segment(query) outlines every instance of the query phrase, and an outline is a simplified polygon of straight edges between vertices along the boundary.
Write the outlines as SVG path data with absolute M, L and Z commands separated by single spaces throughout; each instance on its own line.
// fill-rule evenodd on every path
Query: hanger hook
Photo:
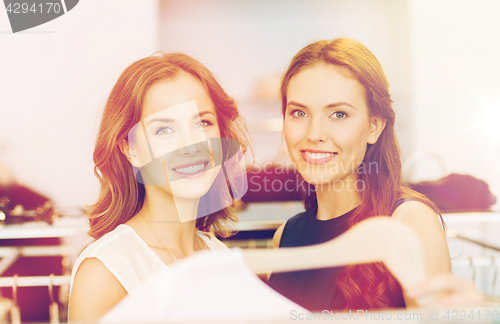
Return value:
M 470 264 L 472 268 L 472 280 L 474 284 L 475 287 L 475 281 L 476 273 L 473 261 L 473 258 L 471 257 L 469 257 Z
M 16 324 L 20 324 L 21 322 L 20 310 L 18 304 L 17 288 L 18 284 L 17 279 L 18 281 L 18 275 L 14 273 L 13 278 L 12 292 L 13 294 L 13 305 L 11 309 L 11 323 Z
M 54 303 L 53 288 L 54 275 L 52 272 L 49 277 L 49 283 L 48 287 L 49 293 L 50 302 L 53 303 Z
M 12 296 L 15 305 L 17 306 L 17 280 L 18 276 L 19 275 L 15 274 L 13 276 L 13 284 L 12 288 L 13 298 Z
M 493 276 L 492 284 L 493 290 L 493 294 L 492 294 L 495 299 L 497 295 L 496 292 L 496 285 L 498 274 L 498 269 L 496 263 L 496 258 L 493 256 L 491 256 L 492 260 L 493 268 L 494 269 Z

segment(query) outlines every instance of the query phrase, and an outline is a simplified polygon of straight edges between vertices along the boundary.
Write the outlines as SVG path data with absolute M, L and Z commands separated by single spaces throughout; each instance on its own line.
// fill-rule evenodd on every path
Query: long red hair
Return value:
M 308 67 L 320 63 L 331 64 L 349 69 L 354 77 L 365 87 L 365 98 L 369 111 L 370 116 L 374 116 L 384 119 L 386 123 L 385 127 L 375 144 L 368 144 L 362 165 L 369 166 L 375 162 L 378 169 L 375 175 L 370 172 L 359 172 L 357 176 L 365 185 L 365 189 L 359 192 L 361 200 L 360 206 L 353 212 L 348 221 L 349 228 L 366 218 L 382 215 L 391 215 L 396 200 L 400 198 L 408 198 L 425 203 L 433 209 L 440 215 L 434 204 L 423 195 L 402 186 L 401 181 L 401 165 L 400 152 L 394 129 L 395 117 L 387 79 L 380 64 L 373 54 L 364 46 L 358 42 L 343 37 L 332 41 L 323 40 L 308 45 L 295 55 L 283 77 L 281 85 L 282 113 L 285 117 L 287 102 L 287 90 L 290 79 L 296 74 Z M 388 308 L 395 306 L 385 293 L 389 290 L 394 294 L 402 294 L 399 284 L 382 263 L 372 263 L 347 266 L 337 278 L 337 285 L 343 296 L 345 304 L 345 309 Z M 304 188 L 304 207 L 308 210 L 317 207 L 317 199 L 314 188 Z
M 213 75 L 207 68 L 193 58 L 181 53 L 154 55 L 135 62 L 125 69 L 118 79 L 111 92 L 105 106 L 93 156 L 95 165 L 94 172 L 101 185 L 100 193 L 96 203 L 90 206 L 89 213 L 90 230 L 89 235 L 96 239 L 111 231 L 120 224 L 124 223 L 140 211 L 143 205 L 145 194 L 145 186 L 136 180 L 132 166 L 119 148 L 119 143 L 128 139 L 128 134 L 132 127 L 140 121 L 144 96 L 151 85 L 159 80 L 175 78 L 182 71 L 190 74 L 199 80 L 206 90 L 214 104 L 221 138 L 232 139 L 238 142 L 244 154 L 250 147 L 249 138 L 243 119 L 240 115 L 235 102 L 222 88 Z M 227 225 L 238 220 L 229 207 L 196 220 L 196 228 L 205 231 L 211 231 L 220 236 L 228 236 L 230 232 Z

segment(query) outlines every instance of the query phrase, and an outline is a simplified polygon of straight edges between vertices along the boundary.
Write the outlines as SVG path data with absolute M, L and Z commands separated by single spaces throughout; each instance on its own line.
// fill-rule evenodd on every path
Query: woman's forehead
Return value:
M 291 78 L 287 88 L 287 101 L 298 101 L 303 104 L 307 104 L 325 106 L 337 102 L 348 102 L 355 106 L 366 105 L 365 100 L 365 90 L 363 86 L 352 74 L 349 69 L 331 64 L 316 64 L 305 68 L 293 76 Z
M 164 115 L 185 113 L 191 115 L 198 111 L 199 112 L 207 110 L 215 113 L 214 106 L 210 97 L 205 89 L 199 80 L 187 73 L 183 73 L 172 79 L 166 79 L 155 82 L 147 91 L 144 97 L 141 119 L 143 119 L 156 114 L 160 114 Z

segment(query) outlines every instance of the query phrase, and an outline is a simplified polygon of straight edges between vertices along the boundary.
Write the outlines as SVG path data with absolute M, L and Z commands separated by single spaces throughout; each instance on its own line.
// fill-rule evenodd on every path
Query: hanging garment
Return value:
M 268 271 L 282 272 L 329 267 L 350 264 L 382 261 L 404 287 L 408 287 L 427 278 L 422 244 L 412 229 L 406 224 L 398 220 L 385 217 L 375 217 L 360 222 L 343 234 L 330 241 L 312 246 L 276 249 L 253 249 L 245 250 L 235 249 L 210 253 L 203 251 L 196 253 L 172 265 L 168 271 L 160 271 L 150 278 L 148 282 L 124 298 L 101 319 L 101 323 L 148 322 L 201 322 L 223 323 L 266 321 L 290 321 L 299 314 L 303 314 L 303 318 L 307 318 L 308 311 L 284 297 L 263 283 L 253 274 Z
M 224 323 L 259 321 L 288 321 L 300 314 L 307 318 L 308 311 L 274 291 L 257 278 L 253 273 L 295 271 L 369 262 L 383 262 L 404 287 L 408 287 L 426 279 L 425 259 L 422 245 L 416 233 L 406 224 L 398 220 L 385 217 L 373 217 L 357 224 L 340 236 L 330 241 L 312 246 L 276 249 L 254 249 L 244 250 L 236 249 L 215 252 L 201 251 L 175 263 L 170 267 L 159 271 L 144 284 L 125 297 L 100 320 L 104 323 L 145 322 L 200 322 Z M 417 300 L 417 304 L 427 304 L 422 300 Z
M 143 286 L 124 298 L 99 321 L 103 323 L 121 323 L 176 322 L 180 321 L 195 322 L 232 323 L 242 321 L 248 322 L 263 320 L 267 322 L 290 320 L 292 315 L 309 313 L 308 311 L 277 293 L 258 278 L 246 265 L 242 252 L 239 248 L 234 248 L 229 251 L 215 251 L 211 253 L 207 251 L 198 252 L 171 265 L 168 270 L 160 271 L 149 279 Z

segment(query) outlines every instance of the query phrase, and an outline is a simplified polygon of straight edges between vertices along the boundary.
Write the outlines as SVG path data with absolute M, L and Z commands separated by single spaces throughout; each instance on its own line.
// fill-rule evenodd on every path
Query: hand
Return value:
M 486 297 L 475 290 L 473 282 L 447 273 L 443 273 L 431 277 L 425 281 L 413 286 L 406 290 L 407 296 L 417 301 L 419 307 L 428 308 L 455 308 L 453 309 L 465 308 L 484 307 L 486 303 Z

